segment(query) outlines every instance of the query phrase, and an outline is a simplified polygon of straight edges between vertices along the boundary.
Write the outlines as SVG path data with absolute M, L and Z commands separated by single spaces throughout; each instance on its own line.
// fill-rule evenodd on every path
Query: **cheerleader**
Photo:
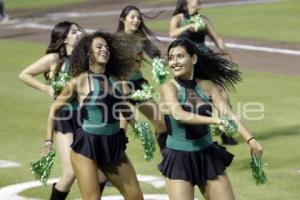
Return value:
M 216 85 L 217 84 L 228 88 L 232 87 L 236 82 L 240 80 L 239 73 L 235 70 L 229 70 L 232 63 L 217 55 L 213 54 L 206 54 L 199 50 L 193 42 L 185 38 L 179 38 L 170 44 L 168 51 L 168 62 L 175 78 L 161 86 L 161 93 L 166 115 L 166 122 L 168 129 L 168 136 L 162 162 L 159 165 L 159 169 L 166 178 L 166 186 L 168 195 L 171 200 L 194 200 L 194 186 L 198 186 L 205 199 L 215 200 L 219 199 L 226 200 L 234 200 L 234 195 L 233 190 L 225 171 L 230 164 L 233 158 L 232 154 L 227 152 L 225 148 L 213 142 L 209 127 L 212 124 L 222 126 L 226 124 L 222 119 L 211 117 L 212 107 L 213 104 L 221 113 L 229 115 L 236 123 L 238 127 L 238 131 L 248 144 L 253 155 L 261 156 L 262 152 L 262 148 L 249 131 L 232 111 L 229 105 L 223 99 Z M 215 66 L 212 73 L 212 66 Z
M 147 80 L 144 78 L 142 73 L 140 69 L 142 65 L 142 60 L 146 60 L 145 56 L 151 59 L 155 57 L 160 57 L 161 53 L 159 49 L 152 43 L 150 39 L 155 39 L 154 35 L 150 29 L 145 26 L 143 19 L 142 14 L 138 8 L 134 6 L 130 5 L 124 8 L 121 12 L 118 25 L 117 32 L 127 35 L 132 35 L 136 36 L 141 39 L 141 44 L 137 48 L 139 52 L 135 59 L 136 62 L 133 69 L 131 74 L 126 82 L 128 83 L 129 93 L 132 93 L 136 90 L 142 89 L 142 84 L 149 84 Z M 152 98 L 144 101 L 140 101 L 130 100 L 130 103 L 138 108 L 138 109 L 151 123 L 154 127 L 157 137 L 158 143 L 161 149 L 163 149 L 165 144 L 166 135 L 166 128 L 163 120 L 163 116 L 160 111 L 156 102 Z M 126 123 L 121 126 L 126 127 Z
M 221 54 L 230 56 L 228 54 L 223 41 L 218 35 L 215 31 L 210 20 L 206 17 L 208 16 L 200 15 L 199 11 L 202 4 L 202 0 L 178 0 L 177 3 L 176 8 L 171 19 L 170 23 L 170 27 L 169 36 L 173 38 L 181 37 L 185 37 L 189 39 L 195 43 L 199 49 L 205 53 L 213 53 L 213 51 L 205 45 L 205 39 L 207 35 L 214 43 L 216 47 L 217 47 Z M 227 136 L 223 133 L 221 137 L 223 144 L 236 145 L 237 141 L 233 138 Z M 226 100 L 230 106 L 230 102 L 229 95 L 225 88 L 219 87 L 220 92 L 225 100 Z M 197 23 L 195 21 L 191 21 L 192 17 L 194 17 L 197 15 L 201 16 Z
M 59 109 L 69 101 L 71 96 L 75 96 L 80 104 L 82 109 L 79 115 L 83 122 L 82 127 L 76 130 L 76 136 L 71 146 L 71 160 L 79 186 L 82 198 L 92 200 L 98 200 L 101 194 L 98 182 L 97 171 L 100 168 L 107 178 L 120 192 L 126 200 L 139 200 L 143 198 L 134 168 L 126 154 L 125 151 L 128 140 L 123 129 L 120 128 L 120 122 L 119 118 L 121 107 L 126 104 L 120 86 L 117 81 L 122 79 L 127 76 L 134 63 L 133 54 L 134 45 L 130 44 L 130 40 L 122 39 L 123 37 L 101 32 L 95 32 L 94 34 L 88 35 L 81 39 L 75 48 L 71 57 L 71 74 L 72 78 L 52 105 L 48 120 L 47 131 L 47 137 L 51 140 L 54 122 L 53 116 L 57 116 Z
M 46 93 L 53 98 L 57 96 L 67 80 L 70 74 L 69 62 L 70 62 L 69 58 L 75 46 L 84 34 L 84 31 L 77 23 L 66 21 L 56 24 L 51 33 L 51 40 L 45 55 L 22 71 L 19 76 L 20 80 L 29 86 Z M 62 166 L 62 174 L 58 182 L 53 185 L 52 191 L 50 199 L 53 200 L 61 200 L 66 198 L 75 179 L 75 175 L 70 160 L 70 145 L 72 144 L 75 131 L 80 126 L 77 117 L 76 119 L 78 103 L 74 98 L 70 103 L 59 111 L 55 125 L 56 140 L 57 150 L 60 155 Z M 52 137 L 45 140 L 44 145 L 43 154 L 47 154 L 53 147 L 53 142 Z M 44 74 L 47 83 L 44 83 L 35 77 L 41 74 Z M 100 171 L 101 187 L 104 188 L 105 177 Z

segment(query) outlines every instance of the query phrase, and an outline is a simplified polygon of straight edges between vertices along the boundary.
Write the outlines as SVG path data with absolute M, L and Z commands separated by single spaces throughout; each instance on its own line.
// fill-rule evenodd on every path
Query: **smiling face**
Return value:
M 197 56 L 195 55 L 192 56 L 188 54 L 188 53 L 185 48 L 181 46 L 176 46 L 178 47 L 171 48 L 168 53 L 168 64 L 172 71 L 175 77 L 181 78 L 184 79 L 192 79 L 193 77 L 194 69 L 194 65 L 197 61 Z
M 141 17 L 140 13 L 136 10 L 132 9 L 124 19 L 122 19 L 124 24 L 124 32 L 128 34 L 134 34 L 139 28 L 141 24 Z
M 203 0 L 185 0 L 187 1 L 187 5 L 192 8 L 196 10 L 200 9 L 201 7 L 201 3 L 202 5 Z
M 91 45 L 92 54 L 94 58 L 95 63 L 97 64 L 104 65 L 108 62 L 110 54 L 109 49 L 107 42 L 103 38 L 99 37 L 95 38 L 94 38 Z
M 81 30 L 74 24 L 72 24 L 70 28 L 69 32 L 65 40 L 66 45 L 68 45 L 72 47 L 74 47 L 81 38 L 82 38 L 83 34 Z

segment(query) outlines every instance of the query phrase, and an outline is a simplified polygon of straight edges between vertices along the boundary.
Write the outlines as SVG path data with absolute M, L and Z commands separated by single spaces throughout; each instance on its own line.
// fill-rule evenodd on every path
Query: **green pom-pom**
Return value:
M 263 169 L 262 161 L 260 156 L 257 156 L 253 155 L 250 164 L 251 171 L 250 173 L 255 180 L 256 184 L 263 184 L 267 183 L 268 179 Z
M 220 119 L 221 119 L 224 129 L 225 130 L 220 130 L 219 126 L 217 125 L 210 125 L 210 130 L 213 135 L 217 136 L 224 132 L 227 136 L 232 137 L 236 135 L 237 135 L 238 127 L 235 121 L 229 117 L 229 116 L 225 114 L 222 114 L 217 117 Z
M 189 19 L 189 23 L 195 23 L 196 25 L 196 27 L 197 31 L 201 31 L 205 29 L 206 28 L 206 24 L 204 19 L 203 18 L 200 14 L 196 14 L 198 15 L 194 15 Z
M 56 94 L 59 94 L 63 89 L 66 84 L 70 79 L 70 77 L 67 73 L 63 72 L 60 72 L 57 76 L 47 82 L 49 83 L 47 84 L 51 85 L 54 90 Z
M 169 71 L 167 71 L 165 66 L 163 65 L 162 60 L 162 59 L 157 57 L 153 59 L 152 65 L 153 69 L 152 70 L 153 78 L 157 83 L 161 84 L 165 82 L 168 77 L 169 73 Z
M 147 84 L 143 84 L 142 86 L 142 90 L 137 90 L 131 95 L 131 99 L 137 101 L 142 101 L 147 100 L 153 97 L 154 91 L 153 87 Z
M 46 183 L 50 175 L 50 172 L 54 161 L 55 153 L 54 151 L 50 151 L 47 155 L 44 156 L 39 160 L 32 162 L 30 162 L 30 167 L 31 171 L 34 175 L 37 180 L 41 181 L 43 185 L 46 185 Z
M 220 115 L 220 119 L 222 120 L 222 123 L 224 127 L 224 131 L 227 136 L 232 137 L 236 135 L 237 135 L 238 126 L 237 125 L 235 121 L 228 116 L 229 115 L 223 114 L 225 115 Z
M 210 125 L 210 130 L 212 134 L 212 135 L 217 136 L 221 135 L 222 132 L 217 125 L 213 124 Z
M 155 140 L 151 130 L 150 126 L 148 122 L 140 121 L 142 122 L 137 122 L 135 123 L 133 128 L 133 132 L 137 138 L 138 138 L 141 140 L 144 150 L 144 156 L 145 160 L 149 160 L 153 158 L 155 150 Z

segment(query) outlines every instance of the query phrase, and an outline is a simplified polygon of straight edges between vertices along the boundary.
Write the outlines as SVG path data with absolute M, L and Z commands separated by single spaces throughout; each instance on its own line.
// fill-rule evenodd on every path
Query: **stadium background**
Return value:
M 299 199 L 300 177 L 300 127 L 299 120 L 300 42 L 300 2 L 296 0 L 275 1 L 271 0 L 242 1 L 226 0 L 205 0 L 202 11 L 209 16 L 216 30 L 224 39 L 235 61 L 238 62 L 243 73 L 243 81 L 231 95 L 235 111 L 240 111 L 252 103 L 260 103 L 264 106 L 263 119 L 259 120 L 243 120 L 264 147 L 264 157 L 265 169 L 270 179 L 268 185 L 256 186 L 249 174 L 249 147 L 238 137 L 239 145 L 227 148 L 236 155 L 234 161 L 228 172 L 236 195 L 236 199 L 243 200 L 253 199 L 258 200 L 263 199 L 272 200 L 287 199 L 294 200 Z M 168 23 L 175 5 L 176 0 L 110 0 L 62 0 L 43 1 L 35 0 L 10 0 L 5 2 L 10 21 L 0 24 L 0 111 L 0 200 L 48 199 L 51 185 L 45 187 L 27 184 L 34 180 L 29 168 L 29 162 L 39 157 L 45 130 L 47 114 L 51 100 L 48 96 L 24 85 L 18 80 L 18 73 L 25 67 L 32 63 L 44 53 L 49 40 L 50 31 L 54 24 L 62 20 L 70 20 L 75 21 L 90 31 L 100 29 L 112 32 L 116 30 L 118 17 L 121 9 L 128 4 L 132 4 L 144 9 L 150 8 L 150 12 L 144 12 L 153 17 L 159 8 L 167 10 L 155 19 L 145 19 L 147 25 L 160 36 L 167 37 L 168 33 Z M 131 137 L 129 130 L 130 143 L 127 151 L 139 175 L 150 175 L 155 176 L 152 182 L 161 182 L 160 175 L 156 167 L 161 158 L 157 151 L 154 160 L 147 162 L 143 160 L 142 148 L 138 141 Z M 148 183 L 141 183 L 144 194 L 165 194 L 164 187 L 155 187 Z M 119 195 L 113 187 L 108 187 L 104 193 L 105 199 L 115 199 L 110 195 Z M 60 172 L 60 163 L 57 157 L 52 173 L 51 178 L 58 177 Z M 78 187 L 74 184 L 68 199 L 80 199 Z M 146 66 L 143 70 L 147 78 L 151 80 L 151 68 Z M 25 189 L 16 194 L 13 187 L 22 183 Z M 20 164 L 14 167 L 6 167 L 7 160 Z M 243 118 L 255 118 L 257 113 L 249 113 Z M 168 43 L 159 43 L 159 47 L 164 51 Z M 196 199 L 203 199 L 197 190 Z

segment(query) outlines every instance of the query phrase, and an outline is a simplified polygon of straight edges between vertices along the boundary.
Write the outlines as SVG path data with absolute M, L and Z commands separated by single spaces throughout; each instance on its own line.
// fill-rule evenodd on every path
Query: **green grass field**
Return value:
M 297 199 L 300 185 L 299 179 L 300 175 L 298 171 L 300 167 L 299 159 L 300 155 L 299 149 L 300 141 L 300 127 L 297 109 L 300 105 L 299 98 L 296 94 L 300 77 L 290 77 L 252 71 L 244 71 L 244 81 L 237 87 L 236 92 L 232 93 L 232 99 L 235 111 L 239 110 L 239 105 L 245 106 L 248 102 L 258 102 L 263 104 L 265 110 L 263 119 L 258 121 L 244 121 L 264 147 L 264 160 L 267 165 L 265 169 L 271 181 L 266 185 L 256 186 L 249 174 L 249 149 L 245 143 L 241 141 L 238 146 L 227 148 L 237 156 L 228 171 L 238 200 L 259 199 Z M 4 169 L 0 169 L 0 187 L 27 181 L 34 180 L 28 166 L 29 161 L 38 159 L 45 131 L 47 113 L 51 100 L 47 95 L 30 88 L 20 83 L 18 79 L 18 74 L 22 69 L 42 55 L 46 46 L 25 42 L 21 43 L 13 41 L 0 40 L 1 62 L 2 72 L 0 82 L 1 88 L 0 93 L 2 97 L 0 103 L 2 114 L 0 118 L 2 125 L 0 129 L 1 133 L 0 145 L 1 149 L 1 159 L 20 162 L 23 167 Z M 142 149 L 138 141 L 130 137 L 127 153 L 131 158 L 138 173 L 143 174 L 159 175 L 156 165 L 160 160 L 160 156 L 157 151 L 154 160 L 149 162 L 143 161 Z M 26 190 L 22 195 L 47 199 L 50 191 L 50 186 Z M 164 188 L 158 189 L 142 183 L 143 192 L 150 194 L 164 193 Z M 59 177 L 61 164 L 57 158 L 53 170 L 52 177 Z M 75 183 L 70 195 L 70 199 L 79 198 L 79 192 Z M 108 188 L 104 194 L 118 194 L 115 189 Z M 144 68 L 144 72 L 149 72 L 150 68 Z M 201 195 L 197 192 L 197 197 L 201 200 Z M 18 55 L 17 59 L 13 55 Z M 151 80 L 150 76 L 146 77 Z
M 282 1 L 275 3 L 245 5 L 230 7 L 208 8 L 202 8 L 202 13 L 208 16 L 212 22 L 217 33 L 222 36 L 241 37 L 288 42 L 300 42 L 300 28 L 299 24 L 300 12 L 300 5 L 299 1 L 293 0 L 288 0 L 286 1 Z M 147 24 L 154 30 L 164 31 L 168 31 L 169 27 L 169 20 L 149 20 Z
M 239 145 L 227 148 L 236 155 L 234 161 L 228 171 L 236 196 L 237 200 L 278 200 L 287 199 L 292 200 L 299 199 L 300 177 L 300 147 L 299 102 L 299 84 L 300 78 L 248 70 L 243 70 L 243 82 L 237 86 L 236 91 L 231 94 L 234 110 L 238 112 L 251 103 L 261 103 L 264 107 L 264 118 L 260 120 L 244 120 L 244 122 L 264 147 L 264 154 L 265 170 L 270 179 L 268 184 L 261 186 L 256 186 L 249 174 L 249 162 L 250 156 L 248 146 L 238 136 Z M 0 64 L 2 71 L 0 81 L 0 107 L 1 113 L 0 120 L 2 124 L 0 128 L 1 137 L 0 142 L 0 159 L 19 162 L 23 166 L 16 168 L 0 169 L 0 188 L 5 186 L 34 180 L 29 168 L 29 162 L 38 159 L 44 138 L 47 114 L 51 100 L 47 95 L 26 86 L 17 79 L 20 71 L 40 57 L 46 49 L 46 45 L 8 40 L 0 40 Z M 211 19 L 218 33 L 223 36 L 255 38 L 277 41 L 299 42 L 300 29 L 298 22 L 300 10 L 300 5 L 298 1 L 290 0 L 276 3 L 223 8 L 206 8 L 202 10 Z M 156 152 L 155 158 L 149 162 L 143 161 L 142 148 L 138 141 L 134 140 L 129 131 L 130 141 L 127 151 L 136 169 L 138 174 L 160 176 L 156 166 L 161 158 L 159 152 Z M 29 0 L 24 1 L 18 0 L 8 0 L 7 5 L 8 9 L 31 8 L 38 8 L 41 4 L 49 6 L 55 6 L 65 3 L 79 2 L 84 0 L 47 1 Z M 29 189 L 22 193 L 25 197 L 48 199 L 51 186 Z M 165 193 L 164 188 L 158 189 L 145 184 L 141 184 L 144 193 L 153 194 Z M 167 30 L 169 21 L 149 22 L 149 25 L 157 30 Z M 61 165 L 57 157 L 51 177 L 59 177 Z M 68 198 L 71 199 L 80 198 L 80 193 L 75 183 Z M 113 187 L 105 190 L 104 195 L 113 194 L 119 194 Z M 146 78 L 151 81 L 150 68 L 143 68 Z M 197 190 L 196 195 L 197 199 L 203 199 Z M 249 112 L 249 117 L 258 115 Z
M 61 6 L 69 4 L 87 1 L 88 0 L 53 0 L 49 1 L 43 0 L 8 0 L 10 1 L 5 1 L 5 6 L 8 11 L 14 10 L 25 9 L 44 9 L 52 7 Z

